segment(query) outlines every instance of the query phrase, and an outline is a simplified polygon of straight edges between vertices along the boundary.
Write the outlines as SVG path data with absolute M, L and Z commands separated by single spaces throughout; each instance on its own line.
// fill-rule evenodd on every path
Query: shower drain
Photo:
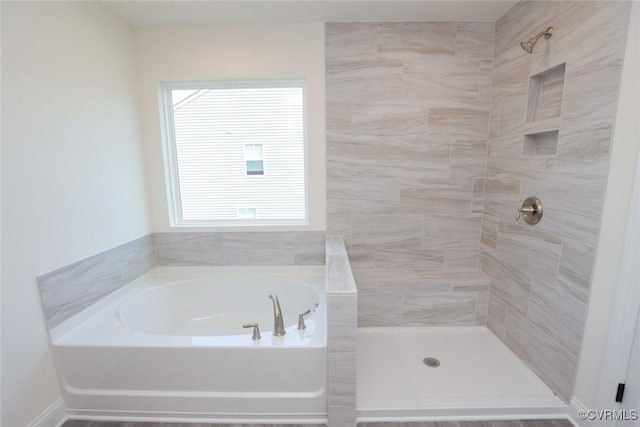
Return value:
M 423 363 L 427 366 L 430 367 L 435 368 L 440 366 L 440 362 L 438 359 L 431 357 L 427 357 L 423 359 Z

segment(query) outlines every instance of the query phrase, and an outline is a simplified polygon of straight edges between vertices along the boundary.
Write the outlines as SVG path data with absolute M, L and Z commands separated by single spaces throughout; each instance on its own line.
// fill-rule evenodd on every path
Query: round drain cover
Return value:
M 435 368 L 440 366 L 440 362 L 438 359 L 431 357 L 427 357 L 423 359 L 423 362 L 426 366 Z

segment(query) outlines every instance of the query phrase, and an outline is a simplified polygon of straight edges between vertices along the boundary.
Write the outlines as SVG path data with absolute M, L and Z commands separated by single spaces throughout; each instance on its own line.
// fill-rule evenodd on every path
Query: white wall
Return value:
M 96 4 L 79 2 L 2 2 L 2 231 L 2 305 L 1 309 L 2 339 L 2 426 L 24 427 L 60 396 L 37 289 L 36 276 L 149 233 L 142 155 L 138 136 L 134 41 L 130 28 L 119 19 Z
M 638 119 L 640 108 L 640 34 L 640 5 L 636 2 L 633 7 L 627 43 L 611 156 L 609 173 L 596 259 L 594 269 L 591 294 L 580 360 L 574 393 L 574 398 L 587 408 L 596 408 L 596 400 L 600 384 L 599 380 L 605 352 L 614 295 L 623 247 L 640 145 L 640 123 Z
M 307 143 L 309 204 L 310 222 L 309 226 L 288 226 L 287 230 L 326 230 L 325 164 L 324 27 L 322 23 L 300 24 L 264 24 L 149 27 L 137 29 L 136 34 L 139 80 L 141 121 L 149 186 L 149 202 L 153 231 L 186 231 L 170 229 L 164 176 L 161 133 L 158 103 L 158 81 L 185 80 L 275 78 L 305 78 L 307 83 Z M 260 227 L 260 231 L 273 230 L 273 227 Z M 223 230 L 249 230 L 228 227 Z M 214 230 L 212 227 L 198 230 Z

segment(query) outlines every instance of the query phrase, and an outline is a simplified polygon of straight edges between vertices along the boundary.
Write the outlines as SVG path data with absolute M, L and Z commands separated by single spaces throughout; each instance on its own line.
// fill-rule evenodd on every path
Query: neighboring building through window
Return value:
M 165 163 L 172 225 L 214 226 L 219 225 L 288 225 L 307 223 L 307 201 L 305 167 L 304 83 L 300 81 L 267 81 L 229 81 L 162 83 L 162 96 L 166 127 L 165 138 Z
M 264 175 L 264 169 L 263 148 L 262 144 L 246 144 L 244 152 L 245 152 L 246 172 L 247 175 Z
M 238 218 L 245 219 L 253 219 L 257 218 L 257 209 L 255 208 L 238 208 Z

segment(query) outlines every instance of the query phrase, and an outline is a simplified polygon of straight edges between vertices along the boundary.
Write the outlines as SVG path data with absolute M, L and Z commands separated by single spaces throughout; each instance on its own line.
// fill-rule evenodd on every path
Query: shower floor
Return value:
M 490 419 L 558 418 L 566 414 L 567 406 L 516 356 L 491 332 L 486 327 L 410 327 L 406 328 L 358 328 L 357 376 L 357 412 L 359 421 Z M 423 360 L 428 357 L 437 359 L 441 364 L 437 367 L 428 367 Z

